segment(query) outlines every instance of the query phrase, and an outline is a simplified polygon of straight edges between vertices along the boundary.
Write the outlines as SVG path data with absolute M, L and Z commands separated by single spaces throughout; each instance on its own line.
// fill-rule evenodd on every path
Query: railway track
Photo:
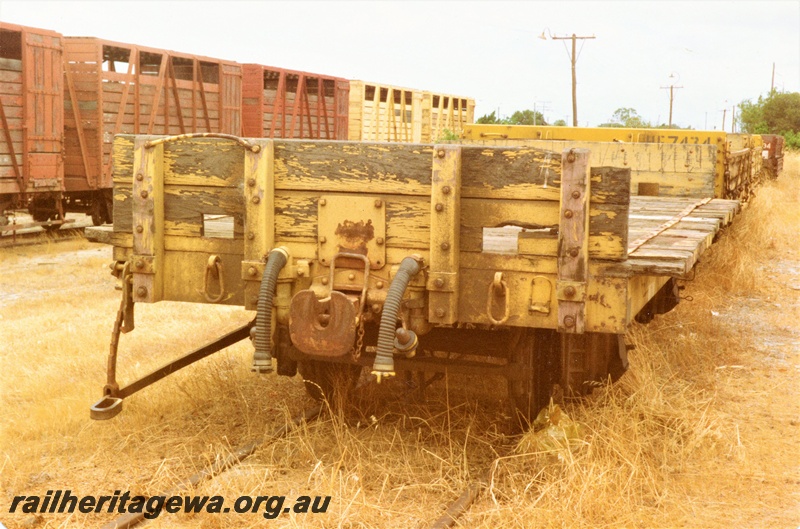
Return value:
M 235 466 L 254 453 L 260 448 L 280 439 L 303 424 L 314 420 L 321 414 L 323 407 L 322 403 L 304 410 L 292 418 L 290 422 L 275 429 L 269 435 L 257 439 L 241 446 L 236 449 L 226 458 L 211 465 L 181 481 L 178 485 L 161 495 L 165 496 L 173 496 L 202 482 L 218 475 Z M 146 511 L 141 513 L 127 513 L 103 525 L 100 529 L 126 529 L 135 526 L 145 520 Z
M 91 220 L 87 222 L 75 222 L 64 226 L 56 230 L 47 230 L 39 226 L 21 229 L 14 232 L 3 233 L 0 237 L 0 248 L 19 247 L 42 244 L 63 242 L 84 237 L 84 232 L 86 227 L 92 226 Z
M 168 497 L 180 494 L 195 487 L 202 482 L 216 478 L 245 460 L 259 450 L 266 447 L 284 437 L 303 425 L 318 419 L 326 407 L 326 402 L 306 408 L 285 424 L 274 429 L 270 434 L 241 445 L 233 450 L 227 458 L 220 460 L 185 478 L 172 488 L 157 495 Z M 467 513 L 474 502 L 478 499 L 490 480 L 498 461 L 511 451 L 519 436 L 513 436 L 511 440 L 497 447 L 502 453 L 490 461 L 479 474 L 479 478 L 467 484 L 459 496 L 449 504 L 443 513 L 432 513 L 431 518 L 436 517 L 430 526 L 433 529 L 446 529 L 454 526 L 460 517 Z M 140 513 L 127 513 L 116 518 L 101 526 L 101 529 L 126 529 L 131 528 L 147 520 L 145 516 L 146 512 Z M 424 390 L 424 385 L 405 390 L 404 394 L 407 398 L 413 393 Z M 356 389 L 362 388 L 370 383 L 360 383 Z
M 493 473 L 497 467 L 498 462 L 511 453 L 518 437 L 514 437 L 511 441 L 505 443 L 498 447 L 502 453 L 490 461 L 479 475 L 479 478 L 468 483 L 461 492 L 458 497 L 448 504 L 444 512 L 430 525 L 430 529 L 447 529 L 453 527 L 461 516 L 468 512 L 473 503 L 478 499 L 488 483 L 492 481 Z

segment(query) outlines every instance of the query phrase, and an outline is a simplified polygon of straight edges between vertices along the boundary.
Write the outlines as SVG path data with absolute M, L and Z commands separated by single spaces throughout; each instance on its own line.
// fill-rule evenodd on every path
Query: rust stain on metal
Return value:
M 289 325 L 291 338 L 294 345 L 307 354 L 318 356 L 337 357 L 349 353 L 353 346 L 355 338 L 357 309 L 354 304 L 346 295 L 336 291 L 332 291 L 330 297 L 320 302 L 312 290 L 304 290 L 294 296 L 290 305 Z
M 340 250 L 353 252 L 367 254 L 367 243 L 375 237 L 375 231 L 371 218 L 366 221 L 361 220 L 357 222 L 346 220 L 338 224 L 334 234 L 338 237 Z

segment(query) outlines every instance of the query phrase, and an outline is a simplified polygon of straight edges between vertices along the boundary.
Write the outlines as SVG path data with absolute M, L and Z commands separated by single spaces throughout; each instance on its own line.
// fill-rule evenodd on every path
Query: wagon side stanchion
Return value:
M 208 133 L 197 133 L 168 137 L 154 138 L 145 136 L 137 138 L 135 143 L 133 197 L 133 257 L 123 264 L 115 263 L 113 274 L 120 278 L 122 286 L 122 298 L 112 332 L 107 368 L 107 380 L 103 390 L 103 397 L 90 408 L 90 418 L 97 420 L 106 420 L 115 417 L 122 409 L 122 400 L 178 370 L 249 337 L 255 322 L 251 322 L 231 331 L 217 339 L 170 362 L 147 375 L 121 388 L 116 378 L 117 359 L 120 334 L 134 330 L 134 307 L 136 301 L 155 302 L 163 299 L 164 225 L 164 144 L 180 140 L 211 137 L 234 140 L 252 153 L 261 152 L 261 146 L 249 142 L 241 138 L 224 134 Z M 222 264 L 218 256 L 211 256 L 205 271 L 206 301 L 219 302 L 225 292 Z M 220 293 L 209 300 L 208 287 L 209 268 L 215 268 L 220 289 Z

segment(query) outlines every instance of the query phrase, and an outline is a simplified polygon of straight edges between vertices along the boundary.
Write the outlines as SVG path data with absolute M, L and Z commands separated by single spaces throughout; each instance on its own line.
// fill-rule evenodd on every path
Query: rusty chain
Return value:
M 358 319 L 360 320 L 358 325 L 357 332 L 357 338 L 356 343 L 352 351 L 352 357 L 353 361 L 359 361 L 363 347 L 363 340 L 365 332 L 364 327 L 364 319 L 363 315 Z

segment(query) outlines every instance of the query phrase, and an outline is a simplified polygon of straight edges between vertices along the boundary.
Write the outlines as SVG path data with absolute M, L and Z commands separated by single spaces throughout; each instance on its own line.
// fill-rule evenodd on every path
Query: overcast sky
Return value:
M 541 32 L 555 36 L 596 36 L 578 43 L 578 124 L 593 126 L 608 120 L 618 107 L 632 107 L 647 121 L 668 121 L 669 91 L 659 88 L 673 84 L 684 87 L 675 90 L 673 121 L 678 125 L 712 129 L 722 126 L 722 109 L 769 91 L 774 62 L 776 89 L 800 92 L 800 0 L 783 1 L 529 2 L 448 1 L 444 2 L 232 1 L 66 1 L 0 0 L 0 21 L 56 30 L 67 36 L 91 36 L 237 61 L 263 64 L 475 98 L 476 117 L 498 109 L 503 117 L 516 110 L 537 107 L 549 121 L 571 118 L 571 85 L 568 41 L 540 40 Z M 730 109 L 726 129 L 730 130 Z

